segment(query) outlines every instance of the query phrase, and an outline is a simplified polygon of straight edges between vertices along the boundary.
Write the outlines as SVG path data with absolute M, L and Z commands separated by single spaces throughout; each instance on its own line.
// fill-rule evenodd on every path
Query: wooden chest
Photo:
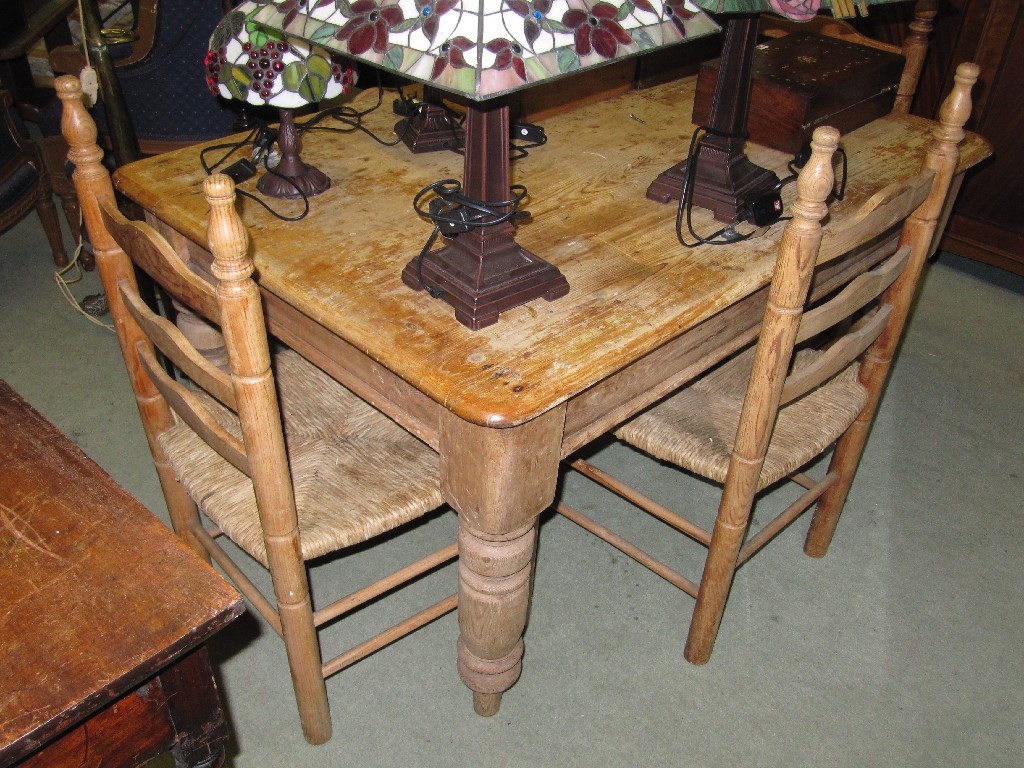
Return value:
M 750 141 L 795 154 L 819 125 L 831 125 L 844 134 L 891 111 L 904 63 L 903 56 L 841 40 L 808 33 L 793 33 L 758 46 L 753 61 L 751 97 L 748 124 Z M 707 125 L 719 64 L 718 59 L 703 63 L 699 73 L 692 120 L 697 125 Z

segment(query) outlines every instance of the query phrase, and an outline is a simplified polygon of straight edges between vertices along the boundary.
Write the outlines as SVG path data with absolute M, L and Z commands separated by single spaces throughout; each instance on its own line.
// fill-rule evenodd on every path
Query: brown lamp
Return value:
M 215 95 L 241 100 L 254 105 L 270 105 L 279 109 L 280 121 L 277 139 L 281 157 L 276 168 L 264 175 L 256 185 L 262 194 L 277 198 L 293 199 L 318 195 L 330 187 L 330 179 L 316 168 L 301 160 L 301 139 L 294 122 L 294 110 L 345 93 L 355 80 L 354 72 L 334 61 L 329 51 L 300 39 L 259 27 L 251 19 L 263 5 L 253 0 L 247 0 L 226 14 L 213 32 L 205 62 L 208 86 Z
M 718 32 L 717 25 L 688 0 L 461 0 L 358 0 L 352 3 L 308 3 L 301 0 L 273 0 L 253 17 L 258 24 L 320 44 L 344 55 L 400 74 L 438 90 L 468 99 L 463 195 L 492 208 L 493 215 L 455 237 L 444 247 L 413 259 L 403 272 L 403 281 L 414 289 L 427 289 L 453 306 L 459 322 L 476 330 L 496 321 L 500 312 L 541 297 L 550 301 L 566 294 L 570 288 L 558 269 L 515 243 L 515 223 L 507 216 L 510 197 L 508 93 L 648 51 Z
M 830 8 L 836 17 L 850 17 L 858 10 L 863 15 L 867 15 L 867 5 L 902 1 L 906 0 L 820 0 L 693 0 L 704 9 L 714 13 L 731 14 L 726 26 L 719 71 L 706 131 L 693 157 L 677 163 L 657 177 L 647 190 L 647 197 L 663 203 L 679 199 L 684 181 L 689 174 L 693 204 L 712 210 L 716 219 L 729 222 L 735 220 L 746 203 L 774 189 L 779 182 L 774 173 L 751 162 L 742 150 L 747 134 L 747 117 L 751 83 L 751 73 L 760 11 L 772 11 L 797 21 L 809 21 L 822 6 Z

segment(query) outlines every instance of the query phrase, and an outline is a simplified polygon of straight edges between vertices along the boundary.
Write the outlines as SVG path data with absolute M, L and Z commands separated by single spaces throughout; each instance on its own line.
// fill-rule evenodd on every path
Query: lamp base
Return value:
M 453 240 L 449 246 L 410 261 L 401 274 L 403 282 L 415 290 L 429 290 L 454 307 L 456 320 L 473 331 L 494 324 L 501 312 L 542 297 L 549 301 L 565 296 L 569 290 L 568 282 L 557 268 L 518 245 L 511 237 L 499 237 L 497 243 L 485 244 L 468 232 Z
M 301 167 L 296 175 L 284 174 L 275 175 L 268 172 L 257 182 L 257 189 L 266 196 L 283 199 L 298 199 L 304 196 L 308 198 L 318 195 L 330 188 L 331 182 L 329 178 L 316 168 L 300 161 Z
M 301 160 L 301 137 L 294 123 L 293 109 L 283 108 L 279 110 L 281 118 L 277 142 L 281 152 L 281 158 L 274 173 L 267 172 L 257 183 L 257 189 L 263 194 L 274 198 L 288 199 L 309 198 L 320 194 L 330 187 L 331 181 L 325 174 Z
M 688 162 L 696 162 L 691 200 L 693 204 L 710 209 L 718 220 L 728 222 L 736 220 L 748 201 L 772 190 L 779 183 L 775 174 L 750 162 L 743 153 L 743 146 L 747 131 L 747 113 L 750 90 L 751 69 L 757 38 L 758 15 L 753 13 L 732 16 L 727 24 L 717 80 L 705 134 L 695 155 L 661 174 L 648 188 L 647 197 L 661 203 L 680 199 Z
M 693 159 L 697 164 L 691 199 L 694 205 L 711 210 L 716 220 L 732 223 L 745 206 L 745 202 L 773 190 L 779 181 L 775 173 L 752 163 L 746 156 L 704 143 Z M 672 200 L 679 200 L 690 160 L 684 160 L 660 174 L 649 186 L 646 193 L 647 198 L 660 203 L 667 203 Z
M 394 130 L 413 153 L 423 153 L 464 147 L 465 142 L 465 133 L 462 127 L 455 124 L 447 110 L 442 106 L 424 102 L 412 117 L 398 121 L 395 125 Z

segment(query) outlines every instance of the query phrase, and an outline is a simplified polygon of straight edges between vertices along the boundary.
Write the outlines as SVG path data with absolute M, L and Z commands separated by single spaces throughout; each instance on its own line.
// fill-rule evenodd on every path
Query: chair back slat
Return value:
M 175 366 L 200 387 L 233 411 L 237 411 L 236 399 L 230 376 L 207 360 L 170 321 L 152 312 L 132 286 L 123 281 L 118 286 L 126 309 L 146 336 Z
M 184 261 L 164 238 L 145 222 L 127 220 L 115 207 L 112 211 L 110 205 L 101 203 L 100 214 L 107 232 L 129 255 L 133 263 L 145 272 L 177 300 L 215 324 L 219 325 L 221 312 L 213 286 L 208 282 L 190 270 Z
M 803 315 L 796 340 L 798 344 L 808 340 L 841 322 L 879 296 L 895 281 L 906 265 L 910 254 L 910 247 L 904 246 L 884 262 L 854 279 L 836 296 Z
M 865 322 L 857 325 L 856 329 L 836 340 L 809 365 L 801 368 L 788 376 L 782 391 L 780 405 L 785 405 L 824 383 L 853 363 L 875 341 L 885 328 L 893 310 L 889 305 L 884 305 L 873 312 Z
M 935 174 L 931 169 L 925 169 L 913 178 L 904 182 L 891 184 L 880 190 L 863 203 L 855 215 L 840 228 L 825 228 L 818 262 L 823 263 L 858 249 L 882 233 L 898 227 L 928 198 L 932 188 Z
M 242 442 L 233 436 L 217 422 L 206 407 L 187 388 L 170 377 L 157 361 L 152 351 L 147 345 L 140 343 L 136 347 L 140 363 L 148 376 L 173 411 L 206 443 L 221 456 L 246 475 L 251 477 L 251 467 Z

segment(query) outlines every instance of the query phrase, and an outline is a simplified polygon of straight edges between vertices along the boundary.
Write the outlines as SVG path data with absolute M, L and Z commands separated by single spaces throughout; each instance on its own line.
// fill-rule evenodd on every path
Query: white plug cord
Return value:
M 84 226 L 80 209 L 79 214 L 79 236 L 74 253 L 68 265 L 55 271 L 54 277 L 60 291 L 64 297 L 73 308 L 91 322 L 113 332 L 114 328 L 113 324 L 104 323 L 86 311 L 72 293 L 70 286 L 82 280 L 84 276 L 79 260 L 82 252 L 85 247 L 83 238 Z M 75 270 L 71 277 L 66 277 L 71 270 Z

